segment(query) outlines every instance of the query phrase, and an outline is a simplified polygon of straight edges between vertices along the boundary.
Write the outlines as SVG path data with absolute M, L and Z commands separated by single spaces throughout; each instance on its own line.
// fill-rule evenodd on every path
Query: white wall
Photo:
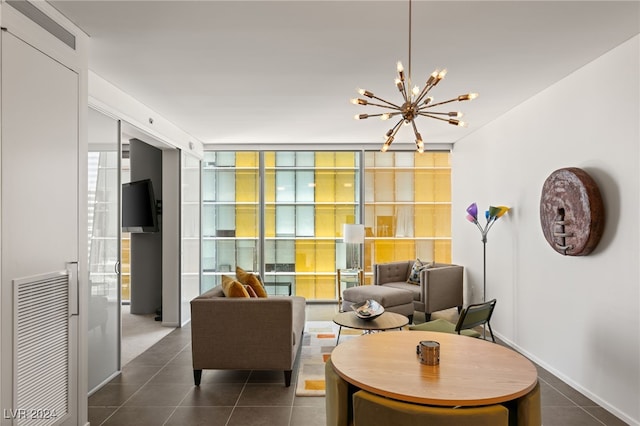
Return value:
M 453 262 L 466 265 L 468 302 L 482 299 L 482 245 L 479 231 L 465 219 L 465 208 L 475 200 L 482 212 L 491 204 L 512 206 L 512 210 L 488 234 L 487 255 L 487 298 L 497 297 L 498 302 L 492 323 L 494 331 L 550 371 L 629 423 L 640 424 L 640 232 L 639 228 L 640 108 L 640 36 L 636 36 L 537 95 L 455 145 L 452 156 L 453 220 Z M 582 168 L 595 179 L 604 198 L 606 217 L 604 234 L 596 250 L 586 257 L 561 256 L 546 243 L 540 226 L 539 205 L 542 184 L 554 170 L 569 166 Z

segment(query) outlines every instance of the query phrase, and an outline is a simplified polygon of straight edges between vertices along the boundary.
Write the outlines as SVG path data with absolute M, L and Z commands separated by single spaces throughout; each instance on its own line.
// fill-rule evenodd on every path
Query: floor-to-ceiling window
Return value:
M 255 152 L 207 152 L 203 161 L 202 184 L 202 234 L 203 238 L 202 249 L 202 292 L 220 283 L 220 279 L 223 274 L 234 273 L 236 265 L 251 271 L 259 271 L 258 266 L 261 262 L 258 249 L 260 221 L 259 198 L 260 194 L 259 175 L 259 154 Z
M 346 247 L 342 240 L 343 224 L 348 223 L 364 223 L 366 233 L 363 265 L 369 282 L 372 263 L 419 257 L 423 261 L 450 262 L 450 169 L 448 152 L 418 154 L 411 152 L 386 153 L 354 151 L 341 152 L 309 151 L 267 151 L 263 152 L 206 152 L 203 164 L 203 250 L 202 255 L 203 281 L 202 292 L 219 284 L 222 274 L 234 275 L 236 266 L 261 273 L 270 294 L 299 294 L 310 300 L 331 300 L 336 298 L 336 270 L 346 267 Z
M 370 271 L 372 264 L 398 260 L 419 258 L 424 261 L 434 261 L 446 263 L 451 262 L 450 224 L 451 211 L 450 157 L 448 152 L 428 152 L 421 154 L 410 152 L 365 152 L 365 177 L 364 181 L 365 195 L 365 271 Z
M 344 267 L 344 250 L 340 250 L 343 223 L 360 223 L 359 212 L 358 173 L 359 153 L 349 152 L 265 152 L 264 157 L 265 182 L 264 193 L 264 254 L 265 264 L 264 275 L 266 283 L 277 283 L 277 288 L 292 287 L 292 293 L 311 299 L 333 299 L 335 295 L 335 275 L 337 267 Z
M 181 264 L 180 268 L 181 276 L 181 287 L 180 291 L 181 299 L 181 324 L 187 323 L 190 319 L 190 301 L 199 294 L 200 272 L 200 251 L 201 247 L 200 236 L 200 195 L 201 173 L 200 160 L 192 155 L 182 152 L 181 157 L 181 233 Z

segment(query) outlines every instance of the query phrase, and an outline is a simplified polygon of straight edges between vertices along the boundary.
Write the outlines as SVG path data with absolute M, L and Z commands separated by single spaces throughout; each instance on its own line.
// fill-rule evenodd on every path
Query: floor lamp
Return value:
M 482 227 L 478 221 L 478 210 L 477 205 L 474 201 L 466 210 L 468 220 L 477 226 L 481 233 L 483 246 L 483 288 L 482 303 L 486 302 L 486 252 L 487 234 L 495 222 L 502 216 L 509 211 L 509 207 L 501 206 L 495 207 L 491 205 L 485 213 L 486 224 Z M 483 324 L 483 338 L 486 338 L 486 330 Z
M 347 247 L 347 267 L 353 269 L 357 269 L 359 266 L 360 255 L 359 251 L 360 245 L 364 243 L 365 233 L 363 224 L 343 224 L 343 240 Z

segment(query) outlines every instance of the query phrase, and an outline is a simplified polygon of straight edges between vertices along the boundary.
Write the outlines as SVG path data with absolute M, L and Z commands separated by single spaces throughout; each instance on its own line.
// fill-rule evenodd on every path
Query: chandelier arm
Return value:
M 395 136 L 399 130 L 403 121 L 404 121 L 404 118 L 402 118 L 396 123 L 392 129 L 390 136 L 395 137 Z
M 400 91 L 402 95 L 405 102 L 409 102 L 409 100 L 407 96 L 407 91 L 405 86 L 405 82 L 399 81 L 401 82 L 397 83 L 398 88 Z
M 366 118 L 378 117 L 382 116 L 386 114 L 390 114 L 388 113 L 380 113 L 378 114 L 367 114 L 368 117 Z M 395 113 L 398 114 L 400 113 Z
M 418 112 L 418 115 L 427 117 L 443 121 L 449 122 L 449 119 L 446 119 L 429 114 L 428 113 Z
M 425 113 L 422 114 L 426 114 L 443 115 L 450 116 L 450 113 L 448 112 L 433 112 L 429 111 L 431 112 Z
M 424 87 L 419 95 L 416 100 L 415 103 L 418 104 L 421 102 L 428 93 L 434 86 L 433 84 L 429 84 Z
M 380 101 L 385 103 L 396 109 L 401 110 L 401 107 L 395 104 L 384 99 L 378 97 L 374 95 L 372 95 L 372 99 L 373 98 Z M 375 104 L 369 103 L 371 104 L 369 105 L 377 105 Z
M 422 138 L 419 132 L 415 123 L 415 120 L 412 119 L 411 122 L 416 140 L 415 142 L 418 147 L 418 149 L 422 149 L 421 148 L 420 144 L 422 144 Z
M 389 102 L 387 102 L 390 105 L 385 105 L 373 103 L 370 102 L 366 105 L 370 105 L 379 107 L 384 108 L 395 109 L 399 111 L 401 110 L 401 107 L 396 105 Z M 383 100 L 383 102 L 386 102 L 386 101 Z
M 443 101 L 436 103 L 423 106 L 421 109 L 424 108 L 430 108 L 441 105 L 453 102 L 458 101 L 458 97 L 457 97 L 444 101 Z

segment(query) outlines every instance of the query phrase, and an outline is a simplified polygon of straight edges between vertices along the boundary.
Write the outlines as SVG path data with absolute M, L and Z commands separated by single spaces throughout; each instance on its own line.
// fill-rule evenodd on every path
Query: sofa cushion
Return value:
M 246 271 L 240 267 L 236 266 L 236 276 L 239 282 L 243 284 L 251 286 L 254 291 L 258 297 L 267 298 L 267 293 L 261 282 L 260 278 L 256 274 Z
M 250 298 L 249 294 L 244 287 L 244 285 L 230 277 L 222 275 L 222 287 L 225 297 L 239 297 Z
M 402 282 L 392 282 L 383 284 L 383 287 L 387 287 L 399 289 L 407 291 L 411 293 L 414 301 L 420 301 L 421 293 L 421 287 L 412 283 Z
M 417 258 L 412 267 L 407 280 L 408 283 L 419 285 L 420 283 L 420 273 L 423 269 L 431 267 L 431 263 L 424 262 Z

